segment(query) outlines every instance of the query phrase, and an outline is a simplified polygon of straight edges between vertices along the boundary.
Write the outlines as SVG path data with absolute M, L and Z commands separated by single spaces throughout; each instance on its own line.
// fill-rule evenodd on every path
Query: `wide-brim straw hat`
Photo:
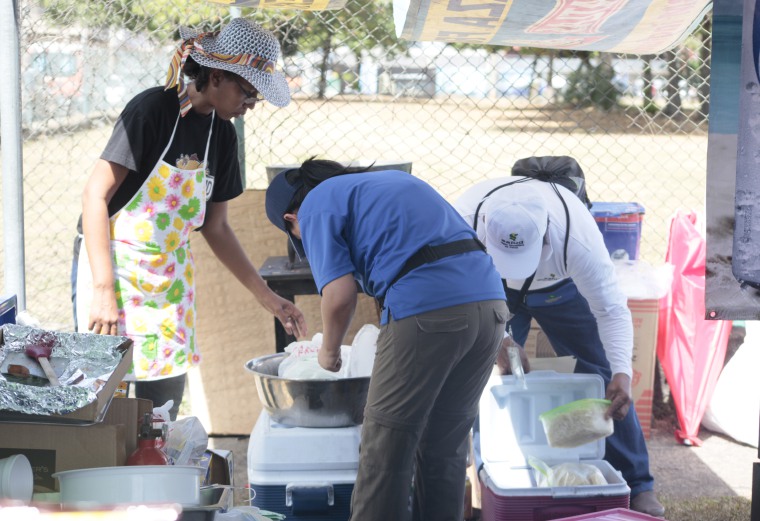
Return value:
M 212 68 L 227 70 L 244 78 L 269 102 L 278 107 L 284 107 L 290 103 L 290 91 L 284 74 L 274 70 L 280 54 L 280 44 L 274 35 L 257 24 L 243 18 L 235 18 L 217 33 L 200 33 L 192 29 L 180 27 L 180 35 L 183 40 L 196 39 L 189 56 L 200 65 Z

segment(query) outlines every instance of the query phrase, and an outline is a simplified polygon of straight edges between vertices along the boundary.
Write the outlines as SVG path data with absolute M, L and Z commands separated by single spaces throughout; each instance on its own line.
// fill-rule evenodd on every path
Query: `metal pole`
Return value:
M 4 71 L 4 85 L 0 92 L 0 138 L 2 142 L 3 230 L 4 252 L 4 292 L 16 295 L 19 312 L 26 309 L 24 259 L 23 179 L 21 107 L 20 40 L 18 9 L 18 0 L 0 1 L 0 70 Z

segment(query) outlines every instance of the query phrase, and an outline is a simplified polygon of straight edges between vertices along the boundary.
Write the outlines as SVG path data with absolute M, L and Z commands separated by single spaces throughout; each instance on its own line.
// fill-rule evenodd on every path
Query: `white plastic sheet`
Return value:
M 711 399 L 702 420 L 702 425 L 709 430 L 727 435 L 739 442 L 758 447 L 758 418 L 760 418 L 760 381 L 757 377 L 757 369 L 760 365 L 760 322 L 748 321 L 746 325 L 746 335 L 743 343 L 724 367 L 719 377 Z

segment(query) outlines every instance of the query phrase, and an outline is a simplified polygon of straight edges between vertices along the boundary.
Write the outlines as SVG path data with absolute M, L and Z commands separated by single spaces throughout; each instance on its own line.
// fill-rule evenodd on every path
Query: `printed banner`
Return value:
M 711 8 L 711 0 L 394 0 L 393 8 L 397 37 L 413 41 L 434 41 L 592 51 L 639 54 L 655 54 L 670 49 L 688 36 Z
M 760 319 L 760 261 L 760 169 L 758 160 L 760 147 L 760 89 L 758 85 L 759 8 L 760 0 L 716 0 L 714 5 L 710 88 L 710 103 L 707 160 L 707 244 L 705 305 L 707 319 L 753 320 Z
M 291 9 L 309 11 L 334 10 L 344 8 L 347 0 L 208 0 L 214 3 L 222 4 L 234 7 L 270 8 L 275 9 Z

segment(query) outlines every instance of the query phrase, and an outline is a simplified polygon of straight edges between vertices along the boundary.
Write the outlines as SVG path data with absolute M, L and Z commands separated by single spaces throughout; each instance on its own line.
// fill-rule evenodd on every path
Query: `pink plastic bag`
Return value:
M 667 380 L 677 413 L 680 427 L 674 434 L 679 442 L 698 446 L 702 443 L 698 436 L 700 424 L 722 369 L 732 322 L 719 320 L 707 320 L 705 309 L 705 276 L 706 246 L 704 237 L 695 225 L 697 221 L 696 214 L 678 212 L 671 221 L 666 261 L 674 265 L 674 273 L 670 292 L 660 300 L 657 352 L 658 358 Z

